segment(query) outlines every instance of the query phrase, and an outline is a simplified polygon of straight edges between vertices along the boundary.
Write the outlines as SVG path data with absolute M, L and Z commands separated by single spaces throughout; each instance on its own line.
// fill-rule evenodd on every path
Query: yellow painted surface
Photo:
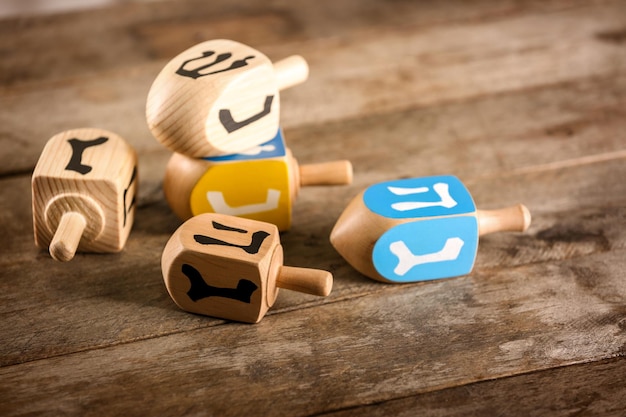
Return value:
M 199 180 L 192 191 L 190 198 L 190 207 L 194 216 L 203 213 L 217 213 L 228 214 L 250 219 L 263 221 L 275 224 L 281 231 L 289 229 L 291 221 L 291 199 L 289 181 L 288 166 L 284 161 L 274 160 L 257 160 L 223 164 L 212 166 Z

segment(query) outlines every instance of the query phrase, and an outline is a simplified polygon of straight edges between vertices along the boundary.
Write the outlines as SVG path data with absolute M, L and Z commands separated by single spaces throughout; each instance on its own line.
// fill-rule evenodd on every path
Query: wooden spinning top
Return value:
M 280 231 L 288 230 L 291 225 L 292 207 L 299 190 L 300 186 L 349 184 L 352 180 L 352 166 L 349 161 L 343 160 L 313 164 L 299 165 L 289 149 L 285 147 L 280 130 L 274 139 L 245 153 L 213 158 L 200 159 L 188 157 L 177 153 L 173 154 L 167 165 L 163 186 L 166 199 L 176 215 L 183 220 L 202 213 L 220 213 L 268 222 L 276 225 Z
M 373 279 L 391 283 L 411 282 L 451 277 L 467 274 L 472 270 L 477 251 L 479 235 L 501 231 L 525 231 L 530 225 L 531 217 L 527 208 L 521 204 L 511 207 L 494 211 L 477 210 L 469 192 L 457 178 L 450 175 L 407 179 L 379 183 L 368 188 L 355 197 L 347 206 L 331 232 L 330 241 L 336 249 L 356 270 Z
M 279 90 L 301 83 L 308 78 L 308 65 L 301 56 L 292 56 L 273 64 L 267 57 L 255 49 L 234 41 L 221 39 L 203 42 L 188 49 L 171 60 L 157 76 L 148 94 L 146 113 L 148 125 L 155 138 L 172 151 L 192 157 L 215 156 L 241 152 L 272 139 L 279 127 Z
M 57 134 L 48 141 L 35 168 L 32 179 L 33 215 L 35 241 L 38 246 L 48 248 L 52 257 L 60 261 L 68 261 L 73 258 L 76 251 L 91 252 L 117 252 L 123 249 L 134 220 L 135 198 L 137 191 L 137 157 L 135 151 L 118 135 L 101 129 L 85 128 L 70 130 Z
M 332 288 L 332 274 L 321 270 L 283 266 L 283 252 L 277 228 L 272 224 L 213 213 L 206 213 L 191 218 L 178 228 L 166 244 L 162 257 L 162 271 L 166 287 L 171 297 L 178 306 L 185 311 L 242 322 L 255 323 L 261 320 L 267 311 L 275 302 L 279 287 L 315 295 L 328 296 Z

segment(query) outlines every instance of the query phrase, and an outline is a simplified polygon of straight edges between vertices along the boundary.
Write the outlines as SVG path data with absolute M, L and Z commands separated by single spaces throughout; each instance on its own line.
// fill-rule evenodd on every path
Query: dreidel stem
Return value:
M 283 90 L 302 83 L 308 78 L 309 70 L 308 64 L 304 58 L 298 55 L 293 55 L 274 63 L 273 66 L 278 89 Z
M 347 160 L 337 160 L 339 161 L 334 161 L 312 164 L 307 164 L 299 166 L 299 181 L 301 186 L 320 185 L 341 185 L 350 184 L 352 181 L 353 173 L 352 164 Z
M 62 215 L 61 219 L 50 244 L 49 250 L 50 254 L 55 260 L 65 262 L 70 261 L 74 256 L 82 236 L 87 224 L 85 218 L 82 214 L 75 212 L 69 212 Z
M 317 269 L 282 266 L 277 277 L 276 285 L 281 288 L 292 290 L 318 296 L 328 296 L 332 290 L 333 280 L 332 276 L 329 272 Z
M 478 210 L 477 215 L 479 227 L 479 236 L 495 232 L 506 231 L 516 231 L 523 232 L 529 228 L 531 221 L 531 215 L 527 207 L 522 204 L 494 210 Z

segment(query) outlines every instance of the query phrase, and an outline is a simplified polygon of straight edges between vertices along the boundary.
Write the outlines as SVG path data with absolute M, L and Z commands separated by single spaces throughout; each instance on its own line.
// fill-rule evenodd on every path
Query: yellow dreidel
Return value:
M 272 139 L 279 127 L 279 90 L 304 82 L 308 76 L 308 65 L 301 56 L 292 56 L 273 64 L 267 57 L 255 49 L 234 41 L 221 39 L 203 42 L 188 49 L 174 58 L 164 67 L 155 80 L 148 94 L 146 113 L 148 125 L 155 138 L 172 151 L 192 157 L 205 157 L 237 153 Z
M 206 159 L 196 159 L 175 153 L 170 159 L 167 166 L 163 185 L 165 197 L 175 214 L 183 220 L 202 213 L 220 213 L 268 222 L 277 226 L 280 231 L 288 230 L 291 226 L 292 206 L 300 186 L 315 185 L 349 184 L 352 180 L 352 166 L 349 161 L 343 160 L 315 164 L 299 165 L 289 149 L 285 148 L 280 130 L 273 140 L 245 154 L 237 154 L 226 157 Z
M 278 287 L 320 296 L 327 296 L 331 293 L 333 279 L 329 272 L 321 270 L 283 266 L 283 252 L 277 228 L 273 224 L 212 213 L 206 213 L 191 218 L 178 228 L 166 244 L 162 256 L 162 272 L 166 287 L 173 301 L 182 309 L 189 312 L 249 323 L 258 323 L 277 299 Z
M 116 134 L 101 129 L 85 128 L 66 131 L 53 136 L 46 144 L 33 173 L 32 182 L 33 216 L 35 242 L 39 247 L 48 248 L 52 257 L 60 261 L 72 260 L 76 251 L 89 252 L 117 252 L 123 249 L 133 223 L 137 185 L 137 157 L 134 149 Z

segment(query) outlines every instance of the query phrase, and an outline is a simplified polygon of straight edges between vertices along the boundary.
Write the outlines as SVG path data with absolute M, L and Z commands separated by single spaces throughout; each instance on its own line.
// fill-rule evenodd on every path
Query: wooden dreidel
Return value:
M 283 251 L 276 226 L 268 223 L 219 214 L 206 213 L 194 217 L 182 224 L 169 239 L 162 254 L 162 271 L 166 287 L 173 301 L 182 309 L 189 312 L 249 323 L 258 323 L 277 299 L 278 287 L 326 297 L 332 289 L 332 274 L 321 270 L 283 266 Z
M 155 138 L 172 151 L 192 157 L 202 157 L 222 155 L 240 152 L 272 139 L 279 127 L 279 90 L 304 82 L 308 76 L 308 65 L 301 56 L 292 56 L 273 64 L 265 55 L 252 48 L 234 41 L 221 39 L 203 42 L 188 49 L 171 60 L 157 76 L 148 94 L 146 113 L 148 125 Z
M 137 189 L 137 157 L 133 148 L 118 135 L 101 129 L 85 128 L 62 132 L 52 137 L 46 144 L 33 173 L 32 182 L 33 216 L 35 242 L 39 247 L 48 248 L 52 257 L 60 261 L 70 261 L 77 250 L 83 252 L 120 252 L 124 246 L 131 229 L 134 218 L 135 200 Z
M 280 129 L 272 140 L 243 153 L 204 159 L 191 158 L 177 153 L 173 154 L 167 165 L 163 186 L 166 199 L 176 215 L 184 220 L 202 213 L 220 213 L 268 222 L 277 226 L 280 231 L 288 230 L 291 224 L 292 206 L 301 185 L 318 185 L 349 184 L 352 179 L 352 164 L 345 160 L 300 166 L 285 145 Z
M 333 246 L 353 267 L 366 276 L 383 282 L 398 283 L 421 281 L 465 275 L 472 270 L 477 251 L 479 236 L 498 231 L 525 231 L 530 224 L 531 218 L 528 209 L 522 205 L 491 211 L 477 210 L 469 192 L 455 176 L 435 176 L 391 181 L 373 185 L 362 192 L 351 201 L 337 221 L 331 233 L 330 240 Z

